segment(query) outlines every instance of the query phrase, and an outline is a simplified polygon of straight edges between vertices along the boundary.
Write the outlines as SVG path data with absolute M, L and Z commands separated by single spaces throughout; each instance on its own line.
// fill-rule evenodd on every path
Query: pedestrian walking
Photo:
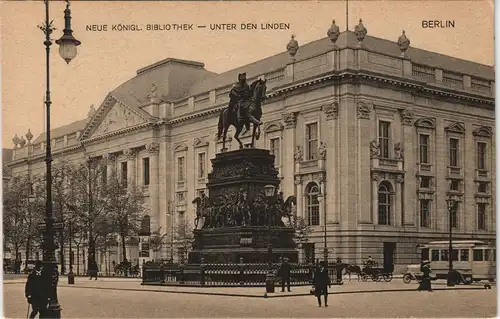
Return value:
M 423 274 L 423 276 L 417 289 L 417 291 L 426 290 L 430 292 L 432 292 L 431 277 L 431 275 L 430 275 L 432 271 L 430 265 L 430 261 L 425 260 L 427 261 L 422 261 L 421 265 L 420 270 Z
M 95 277 L 95 280 L 97 280 L 98 272 L 98 266 L 95 260 L 94 260 L 90 263 L 88 272 L 90 276 L 89 280 L 90 280 Z
M 288 293 L 289 292 L 291 292 L 290 282 L 290 278 L 291 266 L 288 262 L 288 258 L 285 257 L 282 262 L 278 271 L 278 275 L 281 279 L 281 288 L 282 286 L 281 292 L 285 292 L 285 283 L 286 281 Z
M 328 274 L 328 265 L 326 261 L 322 261 L 320 265 L 316 270 L 313 278 L 313 282 L 314 292 L 317 298 L 318 306 L 321 307 L 321 295 L 325 296 L 324 297 L 324 301 L 325 307 L 328 307 L 327 301 L 328 297 L 328 287 L 331 287 L 331 282 L 330 278 Z
M 336 275 L 336 280 L 337 284 L 342 284 L 342 279 L 343 281 L 342 275 L 343 269 L 344 271 L 345 266 L 342 262 L 341 258 L 339 257 L 337 257 L 336 264 L 335 263 Z
M 35 318 L 38 313 L 40 317 L 44 317 L 47 309 L 48 303 L 48 296 L 47 291 L 49 291 L 45 286 L 45 282 L 42 273 L 42 269 L 43 263 L 38 259 L 35 263 L 35 267 L 28 277 L 25 287 L 25 296 L 27 299 L 28 304 L 31 304 L 32 308 L 32 311 L 28 318 L 32 319 Z M 28 313 L 29 311 L 29 306 L 28 307 Z

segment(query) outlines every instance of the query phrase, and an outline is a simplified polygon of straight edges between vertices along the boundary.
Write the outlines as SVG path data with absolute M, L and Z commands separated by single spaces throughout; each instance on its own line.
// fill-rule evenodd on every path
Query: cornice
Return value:
M 162 121 L 158 122 L 149 122 L 143 123 L 133 126 L 114 131 L 94 137 L 87 139 L 83 139 L 80 141 L 82 144 L 86 144 L 108 138 L 138 130 L 147 127 L 151 127 L 156 126 L 164 122 Z

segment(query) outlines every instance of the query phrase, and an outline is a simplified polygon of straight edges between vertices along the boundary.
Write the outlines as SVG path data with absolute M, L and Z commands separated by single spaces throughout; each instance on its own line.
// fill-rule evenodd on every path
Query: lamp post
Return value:
M 54 224 L 55 222 L 52 209 L 52 175 L 51 166 L 52 162 L 50 124 L 50 108 L 51 104 L 50 95 L 50 47 L 52 44 L 50 36 L 55 29 L 49 18 L 49 0 L 44 0 L 45 6 L 45 20 L 44 24 L 38 27 L 45 33 L 45 39 L 44 43 L 46 50 L 46 93 L 45 97 L 46 113 L 46 154 L 45 158 L 46 166 L 46 193 L 45 222 L 46 228 L 43 237 L 43 276 L 47 279 L 47 283 L 51 281 L 51 287 L 49 290 L 49 296 L 50 300 L 45 317 L 50 318 L 61 318 L 61 307 L 58 301 L 57 294 L 58 272 L 57 262 L 55 255 L 56 246 L 54 242 L 55 232 Z M 63 35 L 56 43 L 60 46 L 59 51 L 60 55 L 68 64 L 76 56 L 77 52 L 76 46 L 80 45 L 80 41 L 76 40 L 72 35 L 71 24 L 71 12 L 69 6 L 69 0 L 64 12 L 65 24 Z
M 325 263 L 328 263 L 328 257 L 327 238 L 327 223 L 326 214 L 327 213 L 323 212 L 324 220 L 324 244 L 323 255 Z M 321 206 L 324 199 L 324 195 L 321 192 L 317 195 L 317 199 L 319 203 L 320 207 L 323 207 Z
M 276 187 L 273 185 L 266 185 L 264 188 L 265 194 L 267 201 L 268 230 L 269 234 L 268 245 L 268 271 L 266 275 L 266 293 L 275 293 L 274 276 L 273 269 L 272 242 L 271 219 L 273 206 L 272 199 L 275 194 Z
M 449 250 L 448 258 L 449 260 L 447 280 L 447 286 L 454 286 L 455 282 L 453 278 L 454 277 L 453 264 L 453 258 L 452 235 L 452 231 L 453 213 L 456 211 L 457 201 L 451 196 L 450 195 L 446 201 L 449 215 L 449 247 L 448 252 Z

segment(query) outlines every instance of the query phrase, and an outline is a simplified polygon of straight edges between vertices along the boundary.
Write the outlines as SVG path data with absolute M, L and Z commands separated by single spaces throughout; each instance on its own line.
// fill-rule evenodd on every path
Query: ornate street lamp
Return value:
M 268 230 L 269 234 L 268 247 L 268 271 L 266 275 L 266 293 L 275 293 L 274 276 L 273 269 L 272 246 L 271 218 L 273 207 L 272 199 L 274 196 L 276 187 L 273 185 L 266 185 L 264 188 L 265 194 L 267 201 Z
M 324 247 L 323 254 L 324 260 L 327 265 L 328 262 L 328 257 L 327 238 L 327 223 L 326 214 L 323 210 L 324 222 Z M 324 199 L 324 195 L 320 192 L 317 196 L 317 199 L 319 203 L 320 206 L 320 208 Z
M 61 318 L 61 307 L 58 301 L 57 295 L 58 273 L 57 261 L 55 255 L 56 246 L 54 240 L 56 229 L 55 221 L 52 209 L 52 176 L 51 165 L 52 163 L 50 125 L 50 107 L 51 103 L 50 96 L 50 47 L 52 44 L 50 36 L 55 29 L 49 18 L 49 0 L 45 0 L 45 20 L 44 24 L 38 27 L 45 33 L 45 39 L 44 44 L 46 48 L 46 94 L 45 98 L 46 112 L 46 156 L 45 160 L 46 164 L 46 192 L 45 223 L 45 230 L 43 240 L 43 274 L 51 284 L 49 291 L 49 296 L 50 300 L 46 314 L 41 314 L 45 317 L 50 318 Z M 71 24 L 71 12 L 69 8 L 69 1 L 66 1 L 67 5 L 65 11 L 65 27 L 63 36 L 55 42 L 60 46 L 60 53 L 63 59 L 68 63 L 75 57 L 77 53 L 76 46 L 80 45 L 80 41 L 76 40 L 72 35 Z
M 447 286 L 454 286 L 455 284 L 454 278 L 453 263 L 453 258 L 452 235 L 452 229 L 453 215 L 456 211 L 457 206 L 458 202 L 457 201 L 454 197 L 451 196 L 450 195 L 446 201 L 449 215 L 449 247 L 448 251 L 449 251 L 448 255 L 449 263 L 448 267 Z

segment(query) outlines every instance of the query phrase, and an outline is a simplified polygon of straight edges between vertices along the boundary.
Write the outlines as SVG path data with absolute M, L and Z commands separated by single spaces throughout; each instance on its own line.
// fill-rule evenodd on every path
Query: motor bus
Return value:
M 479 281 L 486 280 L 492 282 L 496 281 L 496 246 L 492 243 L 488 243 L 478 240 L 452 240 L 452 254 L 453 268 L 456 273 L 454 280 L 458 283 L 470 284 L 474 281 Z M 449 241 L 432 241 L 427 244 L 420 245 L 422 260 L 429 260 L 431 263 L 431 268 L 437 279 L 447 279 L 449 267 Z

